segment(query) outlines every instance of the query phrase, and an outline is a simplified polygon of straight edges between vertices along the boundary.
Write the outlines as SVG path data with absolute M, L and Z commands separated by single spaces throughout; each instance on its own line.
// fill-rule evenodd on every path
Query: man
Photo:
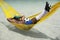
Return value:
M 17 23 L 21 24 L 25 24 L 29 25 L 30 24 L 34 24 L 38 22 L 36 21 L 39 21 L 44 15 L 50 11 L 50 7 L 47 1 L 45 7 L 45 8 L 42 12 L 42 13 L 37 16 L 36 17 L 31 19 L 27 18 L 24 17 L 26 16 L 14 16 L 13 18 L 9 18 L 7 19 L 8 21 Z

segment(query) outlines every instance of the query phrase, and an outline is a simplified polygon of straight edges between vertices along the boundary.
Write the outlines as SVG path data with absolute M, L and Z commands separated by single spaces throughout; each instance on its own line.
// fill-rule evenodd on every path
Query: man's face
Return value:
M 26 16 L 22 16 L 19 20 L 24 21 L 25 17 Z

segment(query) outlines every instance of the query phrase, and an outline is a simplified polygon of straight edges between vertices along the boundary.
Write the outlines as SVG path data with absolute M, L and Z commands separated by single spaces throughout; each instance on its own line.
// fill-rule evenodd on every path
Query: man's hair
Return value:
M 19 19 L 23 17 L 21 16 L 14 16 L 13 19 L 19 20 Z

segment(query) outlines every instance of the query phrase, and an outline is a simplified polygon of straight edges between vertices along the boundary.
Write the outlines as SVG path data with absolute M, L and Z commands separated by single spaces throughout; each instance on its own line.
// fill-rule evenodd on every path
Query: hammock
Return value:
M 17 16 L 21 16 L 23 15 L 19 13 L 8 4 L 6 2 L 2 1 L 0 4 L 1 7 L 7 19 L 8 18 L 12 18 L 17 15 Z M 44 21 L 46 19 L 53 14 L 54 14 L 54 12 L 58 9 L 56 8 L 60 8 L 60 2 L 56 3 L 56 4 L 52 6 L 51 11 L 49 12 L 39 20 L 36 24 L 38 23 L 40 23 Z M 17 27 L 18 29 L 23 30 L 30 30 L 35 24 L 26 25 L 27 24 L 19 24 L 11 22 L 9 23 L 11 23 Z M 37 13 L 34 15 L 27 17 L 31 19 L 35 17 L 41 13 L 40 11 L 39 13 Z

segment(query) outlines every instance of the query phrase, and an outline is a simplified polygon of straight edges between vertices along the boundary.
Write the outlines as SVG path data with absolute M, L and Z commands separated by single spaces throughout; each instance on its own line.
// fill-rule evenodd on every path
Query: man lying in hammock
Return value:
M 45 8 L 42 12 L 42 13 L 37 16 L 36 17 L 31 19 L 27 18 L 24 17 L 26 16 L 15 16 L 12 18 L 11 18 L 6 19 L 10 22 L 12 22 L 20 24 L 28 24 L 26 25 L 30 24 L 34 24 L 38 22 L 44 15 L 50 11 L 50 7 L 47 1 L 45 7 Z

